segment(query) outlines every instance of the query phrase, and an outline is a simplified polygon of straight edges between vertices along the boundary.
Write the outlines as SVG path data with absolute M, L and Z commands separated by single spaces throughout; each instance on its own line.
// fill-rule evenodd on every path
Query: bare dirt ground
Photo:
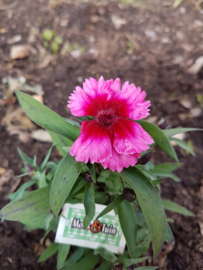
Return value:
M 142 87 L 147 93 L 147 98 L 152 101 L 150 121 L 157 123 L 163 116 L 170 127 L 198 127 L 203 128 L 203 62 L 201 57 L 203 53 L 203 8 L 200 2 L 185 1 L 176 9 L 171 7 L 173 1 L 111 1 L 66 1 L 28 0 L 14 1 L 0 0 L 0 79 L 4 81 L 0 85 L 0 194 L 0 204 L 1 208 L 8 203 L 6 195 L 28 179 L 24 178 L 16 183 L 16 175 L 20 174 L 23 164 L 17 153 L 17 146 L 30 156 L 37 155 L 39 163 L 46 154 L 50 146 L 50 142 L 42 142 L 30 136 L 38 127 L 27 121 L 19 110 L 19 106 L 5 82 L 7 77 L 18 78 L 22 81 L 26 80 L 31 87 L 40 84 L 44 90 L 43 100 L 44 104 L 64 117 L 69 117 L 70 113 L 66 106 L 68 97 L 76 85 L 80 85 L 85 78 L 93 77 L 98 79 L 102 75 L 107 79 L 120 77 L 122 82 L 128 81 Z M 199 132 L 186 134 L 185 142 L 192 144 L 196 153 L 196 158 L 188 154 L 176 147 L 179 160 L 185 164 L 176 174 L 183 180 L 178 184 L 168 178 L 164 180 L 162 186 L 162 197 L 172 200 L 188 208 L 196 214 L 195 218 L 188 217 L 177 214 L 167 213 L 175 222 L 171 224 L 175 239 L 175 245 L 166 245 L 157 263 L 161 269 L 176 270 L 203 270 L 203 170 L 202 166 L 203 150 L 203 135 Z M 7 270 L 55 269 L 56 257 L 38 265 L 37 260 L 43 249 L 40 240 L 43 235 L 43 231 L 26 232 L 20 224 L 9 222 L 3 222 L 0 226 L 0 269 Z M 55 36 L 60 37 L 58 48 L 49 41 L 43 38 L 43 29 L 49 29 L 55 31 Z M 10 53 L 12 47 L 19 44 L 27 46 L 24 51 L 27 56 L 17 60 Z M 170 160 L 159 150 L 154 153 L 152 158 L 156 163 Z M 61 158 L 55 149 L 51 158 Z M 136 2 L 137 7 L 129 5 L 125 2 Z M 149 259 L 147 264 L 152 265 Z

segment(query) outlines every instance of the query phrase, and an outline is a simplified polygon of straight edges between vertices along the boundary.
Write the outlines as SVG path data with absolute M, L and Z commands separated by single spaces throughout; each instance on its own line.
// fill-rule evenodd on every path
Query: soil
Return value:
M 34 1 L 20 0 L 13 9 L 9 5 L 15 1 L 0 0 L 0 79 L 10 76 L 16 78 L 20 76 L 26 77 L 30 85 L 41 84 L 45 93 L 43 97 L 45 105 L 64 117 L 70 117 L 70 113 L 66 106 L 68 97 L 76 85 L 81 85 L 83 80 L 90 77 L 99 78 L 102 74 L 105 79 L 120 77 L 123 82 L 128 81 L 141 87 L 147 94 L 147 99 L 151 100 L 151 110 L 150 121 L 157 123 L 161 118 L 165 118 L 167 125 L 174 127 L 196 127 L 203 128 L 202 104 L 199 98 L 203 92 L 203 71 L 201 67 L 195 72 L 191 73 L 189 68 L 203 53 L 203 12 L 200 2 L 185 1 L 177 8 L 171 8 L 173 1 L 154 1 L 153 5 L 148 1 L 133 1 L 140 5 L 136 7 L 124 3 L 129 1 L 98 1 L 98 5 L 88 1 L 42 0 Z M 181 178 L 181 182 L 177 183 L 169 179 L 164 179 L 162 186 L 162 197 L 178 203 L 186 207 L 197 215 L 194 218 L 167 212 L 167 216 L 175 220 L 171 225 L 175 238 L 175 245 L 166 245 L 156 264 L 162 269 L 175 270 L 203 270 L 203 170 L 202 166 L 203 150 L 203 135 L 200 131 L 186 134 L 186 140 L 193 143 L 196 157 L 187 154 L 175 146 L 179 159 L 185 165 L 177 171 L 177 175 Z M 44 236 L 41 230 L 26 232 L 21 224 L 5 221 L 0 226 L 0 269 L 7 270 L 55 269 L 56 261 L 55 256 L 43 263 L 37 264 L 38 257 L 43 248 L 39 240 Z M 5 125 L 0 125 L 0 167 L 13 170 L 15 176 L 20 174 L 23 164 L 17 153 L 17 146 L 29 156 L 37 155 L 38 163 L 42 160 L 50 147 L 50 143 L 38 141 L 30 138 L 27 142 L 22 142 L 17 135 L 11 135 Z M 45 44 L 41 33 L 47 28 L 53 30 L 63 39 L 63 44 L 47 66 L 43 68 L 39 68 L 43 61 Z M 10 47 L 19 44 L 30 44 L 31 52 L 29 56 L 23 59 L 10 60 Z M 0 191 L 1 195 L 0 204 L 1 208 L 9 202 L 6 197 L 16 180 L 14 176 L 10 181 L 4 184 Z M 151 159 L 157 163 L 164 161 L 172 161 L 161 151 L 156 151 Z M 9 107 L 19 107 L 17 103 L 7 104 L 0 103 L 0 119 L 5 115 Z M 0 97 L 3 101 L 7 91 L 6 86 L 0 83 Z M 63 54 L 61 48 L 66 41 L 71 49 Z M 11 39 L 17 35 L 21 35 L 21 41 L 12 44 Z M 60 158 L 55 149 L 52 154 L 52 158 Z M 47 55 L 51 55 L 50 45 L 48 41 Z M 187 100 L 190 104 L 186 107 L 182 100 Z M 200 111 L 198 115 L 194 113 L 194 107 Z M 28 179 L 23 177 L 21 184 Z M 154 265 L 149 259 L 148 265 Z

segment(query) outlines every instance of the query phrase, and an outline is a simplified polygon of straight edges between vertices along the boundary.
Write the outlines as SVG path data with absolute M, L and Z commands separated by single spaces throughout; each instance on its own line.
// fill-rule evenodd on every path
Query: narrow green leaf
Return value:
M 70 249 L 70 245 L 64 244 L 59 244 L 59 247 L 57 259 L 57 270 L 60 270 L 62 268 L 65 261 L 68 255 Z
M 17 91 L 15 91 L 15 92 L 20 103 L 20 104 L 30 119 L 40 126 L 41 126 L 48 130 L 68 138 L 69 139 L 73 141 L 75 141 L 80 134 L 80 130 L 74 126 L 65 121 L 64 119 L 47 107 L 42 104 L 41 103 L 30 96 L 21 92 Z
M 116 197 L 103 211 L 97 216 L 96 220 L 103 216 L 104 215 L 108 213 L 116 207 L 121 203 L 122 203 L 124 199 L 123 196 L 124 195 L 120 195 Z
M 151 171 L 156 177 L 166 177 L 171 178 L 177 182 L 179 182 L 181 179 L 179 177 L 172 173 L 172 171 L 176 170 L 177 169 L 183 165 L 182 163 L 174 163 L 176 164 L 170 163 L 163 163 L 161 164 L 155 165 Z
M 105 195 L 104 192 L 95 192 L 95 203 L 101 204 L 105 204 L 107 201 L 109 197 L 106 193 Z
M 161 131 L 169 138 L 173 136 L 178 134 L 187 132 L 192 131 L 203 131 L 203 129 L 195 128 L 174 128 L 170 129 L 166 129 Z
M 97 255 L 95 254 L 100 254 L 104 259 L 114 264 L 118 261 L 118 258 L 114 255 L 116 254 L 114 254 L 105 248 L 103 247 L 97 247 L 99 248 L 95 249 L 94 254 Z
M 134 258 L 135 252 L 135 247 L 137 232 L 137 222 L 135 212 L 133 208 L 132 204 L 125 200 L 120 204 L 119 204 L 117 208 L 118 210 L 118 215 L 120 224 L 127 243 L 128 250 L 131 257 Z
M 133 259 L 125 259 L 121 260 L 121 262 L 125 268 L 126 267 L 131 266 L 131 265 L 140 263 L 146 260 L 147 259 L 149 258 L 147 257 L 141 257 L 143 258 Z
M 110 262 L 108 261 L 104 261 L 94 270 L 111 270 L 113 266 L 114 265 Z
M 46 166 L 51 154 L 53 147 L 57 144 L 53 144 L 49 150 L 42 163 L 41 164 L 40 169 L 41 171 L 44 170 L 45 166 Z
M 165 237 L 165 241 L 170 243 L 174 243 L 174 237 L 171 229 L 169 225 L 168 224 L 167 222 Z
M 165 209 L 171 211 L 181 214 L 183 214 L 189 216 L 193 216 L 193 217 L 195 216 L 192 212 L 188 210 L 184 207 L 177 204 L 169 200 L 162 199 L 162 203 L 163 203 Z
M 55 254 L 58 250 L 59 246 L 58 244 L 53 242 L 48 248 L 44 250 L 44 251 L 41 255 L 38 260 L 38 262 L 42 262 L 46 260 Z
M 85 191 L 84 202 L 85 212 L 86 214 L 84 218 L 83 225 L 84 223 L 84 229 L 86 229 L 90 223 L 93 218 L 95 214 L 95 205 L 94 190 L 94 186 L 93 182 L 89 183 L 87 181 L 86 185 L 86 189 Z
M 47 186 L 46 177 L 45 175 L 46 171 L 42 171 L 44 172 L 40 173 L 40 175 L 38 179 L 39 180 L 38 183 L 39 188 L 42 188 Z
M 34 167 L 35 164 L 33 163 L 35 163 L 33 159 L 29 158 L 25 153 L 20 150 L 20 148 L 17 148 L 19 154 L 23 161 L 30 166 Z
M 171 140 L 175 142 L 178 146 L 192 154 L 194 156 L 196 156 L 192 148 L 189 146 L 183 141 L 175 138 L 171 138 Z
M 70 153 L 71 146 L 65 146 L 67 147 L 62 147 L 62 148 L 66 153 Z
M 51 137 L 53 141 L 53 143 L 55 143 L 57 149 L 63 157 L 64 156 L 68 153 L 62 148 L 65 147 L 71 147 L 73 143 L 72 141 L 67 138 L 65 138 L 65 137 L 50 131 L 49 132 Z
M 85 165 L 87 166 L 91 176 L 94 183 L 96 183 L 96 164 L 94 164 L 96 163 L 92 164 L 89 162 Z
M 22 185 L 15 193 L 8 195 L 8 198 L 12 200 L 10 201 L 15 201 L 19 199 L 23 196 L 24 191 L 29 187 L 36 183 L 36 181 L 35 180 L 31 180 L 27 182 Z M 9 196 L 12 195 L 12 197 Z
M 134 190 L 145 218 L 151 235 L 153 248 L 154 252 L 154 259 L 156 260 L 157 256 L 158 256 L 163 244 L 165 235 L 166 225 L 166 218 L 164 208 L 161 200 L 158 194 L 155 189 L 151 183 L 147 178 L 141 171 L 134 167 L 125 169 L 120 173 L 128 182 Z
M 96 118 L 91 116 L 87 116 L 77 117 L 76 116 L 74 117 L 80 121 L 80 122 L 87 121 L 95 119 Z
M 149 249 L 149 247 L 151 239 L 149 234 L 147 234 L 147 235 L 139 245 L 136 245 L 135 250 L 135 258 L 138 258 L 145 252 Z
M 83 255 L 85 249 L 81 247 L 77 247 L 76 251 L 67 259 L 63 265 L 63 269 L 64 268 L 75 263 L 79 260 L 80 260 L 80 259 Z
M 91 253 L 90 251 L 86 256 L 81 259 L 81 260 L 74 264 L 72 264 L 64 268 L 64 270 L 89 270 L 95 267 L 95 266 L 99 261 L 101 257 L 99 256 L 101 255 L 93 255 L 92 251 Z
M 80 124 L 77 122 L 70 119 L 64 118 L 65 121 L 79 128 L 81 128 Z
M 154 187 L 155 187 L 164 179 L 159 178 L 161 179 L 152 180 L 151 182 Z
M 34 222 L 35 218 L 37 218 L 43 215 L 49 214 L 49 198 L 50 186 L 31 192 L 27 195 L 26 195 L 22 198 L 12 202 L 6 205 L 0 212 L 0 217 L 2 220 L 7 220 L 18 221 L 25 224 L 30 221 L 30 220 Z
M 149 133 L 156 143 L 156 144 L 160 146 L 160 148 L 176 161 L 178 162 L 178 159 L 174 149 L 171 144 L 168 138 L 167 137 L 160 128 L 150 123 L 143 120 L 138 120 L 140 121 L 137 121 L 144 129 L 146 131 Z
M 68 154 L 61 160 L 61 161 L 58 166 L 53 180 L 52 182 L 50 196 L 50 206 L 52 211 L 55 216 L 57 216 L 64 203 L 70 192 L 79 175 L 84 163 L 78 162 L 75 160 L 76 159 Z

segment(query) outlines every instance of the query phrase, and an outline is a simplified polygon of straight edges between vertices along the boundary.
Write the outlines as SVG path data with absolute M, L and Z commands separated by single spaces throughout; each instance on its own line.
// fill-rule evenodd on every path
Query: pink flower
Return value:
M 120 89 L 120 79 L 105 81 L 102 77 L 97 81 L 91 77 L 89 81 L 87 78 L 83 84 L 83 89 L 77 86 L 75 91 L 71 94 L 68 106 L 71 110 L 71 113 L 76 116 L 91 116 L 95 119 L 88 121 L 83 121 L 82 123 L 81 134 L 71 147 L 70 154 L 78 161 L 83 161 L 86 163 L 90 160 L 91 163 L 101 163 L 105 169 L 108 167 L 113 171 L 121 172 L 124 167 L 134 166 L 142 151 L 149 149 L 148 145 L 154 142 L 148 133 L 137 123 L 133 121 L 146 117 L 149 113 L 150 101 L 144 101 L 146 95 L 145 91 L 141 92 L 140 86 L 136 88 L 134 84 L 129 85 L 129 83 L 125 82 L 122 87 L 122 92 Z

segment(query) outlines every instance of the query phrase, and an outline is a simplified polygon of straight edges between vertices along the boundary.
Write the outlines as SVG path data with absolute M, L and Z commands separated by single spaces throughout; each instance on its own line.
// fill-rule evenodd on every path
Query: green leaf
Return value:
M 108 195 L 103 192 L 95 192 L 95 196 L 94 194 L 95 198 L 95 203 L 101 204 L 105 204 L 107 201 L 109 197 Z
M 86 183 L 86 187 L 84 199 L 84 203 L 85 211 L 86 215 L 85 215 L 83 223 L 84 225 L 84 229 L 86 229 L 92 220 L 95 214 L 95 205 L 94 190 L 94 186 L 93 182 L 89 183 Z
M 184 164 L 180 163 L 174 163 L 176 164 L 170 163 L 164 163 L 156 165 L 155 165 L 151 171 L 156 177 L 166 177 L 171 178 L 178 182 L 180 181 L 180 178 L 174 174 L 172 173 L 171 172 L 179 168 Z
M 30 119 L 40 126 L 41 126 L 48 130 L 68 138 L 70 140 L 75 141 L 80 134 L 80 130 L 72 125 L 68 123 L 61 117 L 57 114 L 30 96 L 21 92 L 17 91 L 15 91 L 16 94 L 19 102 L 23 109 Z
M 80 260 L 80 259 L 83 255 L 85 249 L 81 247 L 77 247 L 76 251 L 67 259 L 63 265 L 63 267 L 66 267 L 75 263 L 79 260 Z
M 162 203 L 163 203 L 165 209 L 171 211 L 181 214 L 183 214 L 189 216 L 193 216 L 193 217 L 195 216 L 192 212 L 188 210 L 184 207 L 177 204 L 169 200 L 162 199 Z
M 50 41 L 55 34 L 55 32 L 54 31 L 49 29 L 45 29 L 42 34 L 44 39 L 48 41 Z
M 103 211 L 97 216 L 96 220 L 103 216 L 104 215 L 108 213 L 116 207 L 121 203 L 122 203 L 124 199 L 123 196 L 124 195 L 120 195 L 116 197 Z
M 70 249 L 70 245 L 64 244 L 59 244 L 59 249 L 57 259 L 57 270 L 60 270 L 62 268 L 65 261 L 68 255 Z
M 149 258 L 147 257 L 141 257 L 143 258 L 133 259 L 125 259 L 121 260 L 121 262 L 125 268 L 126 267 L 131 266 L 131 265 L 140 263 L 146 260 L 147 259 Z
M 167 222 L 165 237 L 165 241 L 170 243 L 174 243 L 174 237 L 171 229 L 169 225 L 168 224 Z
M 160 146 L 161 149 L 165 152 L 172 158 L 176 161 L 178 162 L 178 159 L 174 149 L 171 144 L 168 138 L 167 137 L 160 128 L 150 123 L 143 120 L 138 120 L 140 121 L 137 121 L 144 129 L 146 131 L 149 133 L 156 143 L 156 144 Z
M 62 44 L 63 43 L 63 39 L 60 37 L 56 36 L 54 39 L 54 43 L 55 42 L 58 44 Z
M 175 138 L 171 138 L 171 140 L 175 142 L 178 146 L 192 154 L 194 156 L 196 156 L 192 148 L 183 141 Z
M 61 161 L 58 166 L 53 180 L 52 182 L 50 196 L 50 206 L 52 211 L 55 216 L 57 216 L 64 203 L 70 192 L 79 175 L 84 163 L 78 162 L 75 160 L 76 159 L 68 154 L 61 160 Z
M 68 147 L 62 147 L 62 148 L 66 153 L 70 153 L 71 146 L 66 146 Z
M 80 122 L 87 121 L 95 119 L 95 117 L 89 116 L 83 116 L 81 117 L 76 117 Z
M 30 222 L 30 221 L 34 222 L 36 218 L 38 218 L 43 215 L 49 214 L 49 197 L 50 187 L 48 186 L 49 187 L 42 188 L 32 192 L 22 198 L 12 202 L 6 205 L 0 212 L 0 217 L 2 220 L 7 220 L 18 221 L 24 224 L 26 224 Z
M 70 119 L 64 118 L 64 120 L 73 125 L 76 127 L 81 128 L 81 127 L 80 123 L 77 122 Z
M 192 131 L 203 131 L 203 129 L 195 128 L 174 128 L 170 129 L 166 129 L 161 131 L 169 138 L 173 136 L 178 134 L 187 132 Z
M 111 270 L 113 266 L 114 265 L 110 262 L 108 261 L 104 261 L 94 270 Z
M 135 250 L 135 258 L 139 258 L 142 254 L 148 250 L 150 243 L 151 239 L 149 234 L 147 234 L 145 238 L 143 240 L 139 245 L 136 245 Z
M 53 147 L 57 144 L 53 144 L 49 150 L 42 163 L 41 162 L 40 170 L 43 171 L 45 167 L 46 166 L 51 154 Z
M 94 253 L 90 252 L 78 262 L 73 265 L 73 264 L 69 265 L 63 269 L 66 270 L 89 270 L 95 267 L 95 266 L 99 261 L 101 257 L 99 256 L 101 255 L 94 255 L 92 254 Z
M 152 180 L 151 182 L 154 187 L 155 187 L 164 179 L 159 178 L 161 179 Z
M 151 235 L 153 248 L 154 252 L 154 261 L 157 257 L 158 256 L 163 244 L 165 235 L 166 225 L 166 218 L 164 208 L 161 200 L 158 194 L 155 189 L 151 183 L 141 171 L 134 167 L 135 168 L 131 168 L 125 169 L 120 173 L 128 182 L 134 190 L 140 205 L 142 211 L 144 215 Z
M 35 180 L 31 180 L 27 182 L 22 185 L 15 193 L 11 194 L 7 196 L 10 200 L 11 199 L 11 201 L 15 201 L 19 199 L 23 196 L 24 191 L 29 187 L 36 183 L 36 181 Z M 13 196 L 11 197 L 10 195 L 11 195 Z
M 63 157 L 64 156 L 68 153 L 62 148 L 65 147 L 70 147 L 70 149 L 73 143 L 72 141 L 66 138 L 65 137 L 50 131 L 49 132 L 51 137 L 53 141 L 56 146 L 57 149 Z
M 45 171 L 41 173 L 39 171 L 35 174 L 39 173 L 38 174 L 37 180 L 38 178 L 38 184 L 39 188 L 42 188 L 47 186 L 46 177 L 45 175 L 46 171 Z
M 36 166 L 35 161 L 35 160 L 28 157 L 25 153 L 20 150 L 20 148 L 17 148 L 19 154 L 23 161 L 27 164 L 32 167 L 35 167 Z
M 184 0 L 175 0 L 172 6 L 174 7 L 172 8 L 177 8 L 183 1 Z
M 135 247 L 137 232 L 137 222 L 135 212 L 133 208 L 132 204 L 125 200 L 120 204 L 119 204 L 117 208 L 118 210 L 118 215 L 120 224 L 127 243 L 128 250 L 131 257 L 134 258 L 135 252 Z
M 96 183 L 96 164 L 94 164 L 96 163 L 92 164 L 89 162 L 85 165 L 87 166 L 91 176 L 94 183 Z
M 46 260 L 55 254 L 58 250 L 59 246 L 58 244 L 53 242 L 48 248 L 44 250 L 44 251 L 41 255 L 38 260 L 38 262 L 42 262 Z
M 30 219 L 26 221 L 26 224 L 24 221 L 25 226 L 25 230 L 29 230 L 44 229 L 44 230 L 46 229 L 45 226 L 44 221 L 47 217 L 50 214 L 45 213 L 39 216 L 34 218 L 35 219 Z
M 52 42 L 51 44 L 51 48 L 53 53 L 57 53 L 59 48 L 59 46 L 56 42 Z
M 97 247 L 99 248 L 95 249 L 94 254 L 97 255 L 95 254 L 100 254 L 104 259 L 114 264 L 118 261 L 118 258 L 114 255 L 116 254 L 114 254 L 105 248 L 103 247 Z

